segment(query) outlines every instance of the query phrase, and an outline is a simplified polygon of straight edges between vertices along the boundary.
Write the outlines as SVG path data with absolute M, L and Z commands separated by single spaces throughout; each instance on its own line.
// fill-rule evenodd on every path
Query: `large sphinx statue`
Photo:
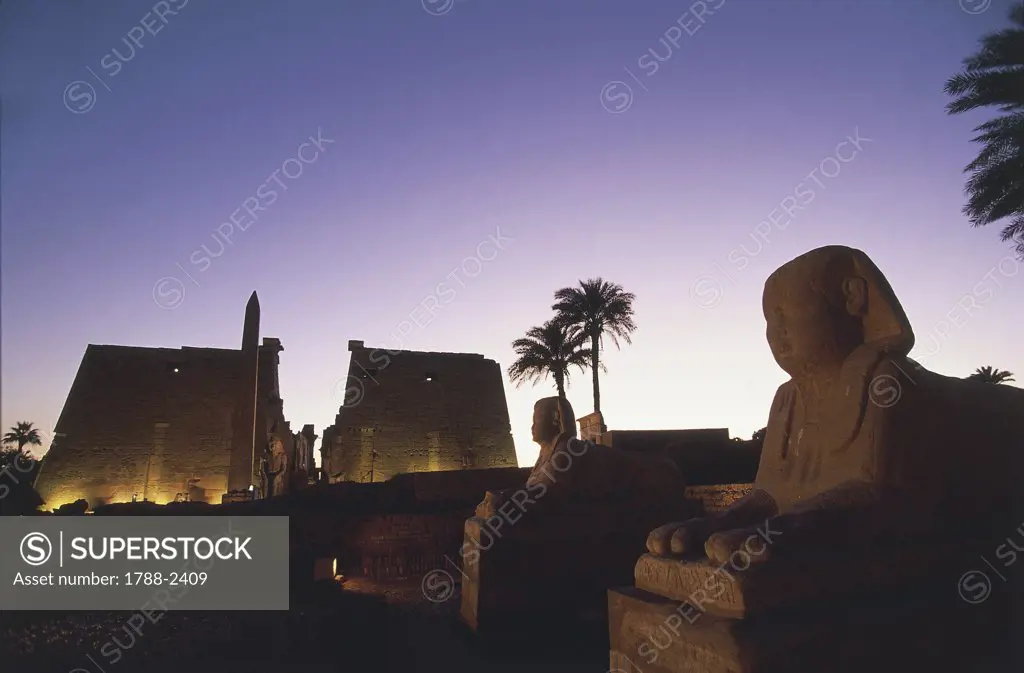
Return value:
M 946 377 L 925 370 L 906 357 L 914 344 L 913 329 L 885 277 L 863 252 L 842 246 L 829 246 L 810 251 L 779 268 L 766 282 L 763 299 L 768 341 L 778 365 L 792 377 L 778 389 L 771 410 L 754 490 L 720 516 L 665 525 L 650 533 L 647 547 L 655 555 L 682 555 L 703 549 L 711 560 L 725 562 L 766 522 L 780 535 L 763 553 L 751 556 L 753 562 L 765 562 L 788 549 L 813 543 L 863 545 L 877 539 L 936 535 L 959 523 L 972 527 L 1008 516 L 999 526 L 1015 520 L 1014 493 L 1021 483 L 1013 478 L 1011 462 L 1024 452 L 1024 390 Z
M 837 670 L 840 663 L 869 670 L 947 670 L 947 648 L 966 643 L 975 655 L 982 635 L 995 633 L 998 616 L 986 617 L 954 589 L 958 578 L 1020 526 L 1024 446 L 1024 389 L 937 375 L 907 358 L 915 339 L 906 315 L 885 277 L 864 253 L 841 245 L 812 250 L 783 265 L 767 279 L 762 299 L 767 338 L 775 360 L 791 379 L 779 387 L 772 405 L 753 491 L 720 514 L 663 525 L 651 532 L 635 570 L 635 586 L 610 591 L 611 667 L 626 669 L 639 658 L 648 673 Z M 905 656 L 913 664 L 922 646 L 943 666 L 911 669 L 895 663 Z

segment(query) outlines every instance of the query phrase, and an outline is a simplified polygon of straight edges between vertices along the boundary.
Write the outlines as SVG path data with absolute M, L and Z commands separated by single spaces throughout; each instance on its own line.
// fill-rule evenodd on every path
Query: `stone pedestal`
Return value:
M 248 490 L 227 491 L 222 497 L 222 504 L 226 504 L 249 501 L 253 499 L 253 494 Z
M 599 639 L 606 634 L 608 589 L 630 581 L 637 555 L 644 550 L 646 538 L 651 529 L 667 520 L 685 519 L 695 514 L 681 497 L 675 507 L 626 502 L 610 504 L 569 503 L 557 511 L 523 512 L 512 508 L 512 516 L 473 517 L 466 521 L 464 544 L 460 552 L 463 567 L 461 621 L 485 641 L 522 645 L 525 636 L 533 643 L 548 637 L 565 640 L 569 631 L 591 628 Z
M 606 431 L 603 416 L 600 412 L 594 412 L 576 419 L 579 425 L 579 438 L 584 441 L 592 441 L 596 443 L 601 443 L 602 434 Z
M 637 566 L 637 586 L 609 591 L 610 670 L 614 673 L 958 673 L 997 670 L 988 666 L 1005 665 L 1007 635 L 1014 627 L 1014 586 L 980 603 L 968 603 L 957 591 L 965 568 L 978 564 L 939 558 L 922 553 L 915 559 L 909 549 L 902 559 L 888 557 L 888 563 L 870 562 L 867 553 L 860 558 L 833 559 L 834 567 L 808 564 L 800 568 L 743 572 L 728 568 L 711 568 L 710 564 L 644 557 Z
M 952 575 L 958 577 L 957 571 L 970 565 L 969 560 L 948 545 L 937 543 L 929 547 L 922 545 L 890 546 L 873 554 L 855 554 L 845 550 L 799 557 L 763 566 L 751 565 L 749 552 L 738 552 L 725 564 L 715 564 L 708 560 L 684 561 L 645 554 L 637 562 L 635 568 L 635 588 L 676 601 L 688 601 L 702 611 L 718 617 L 741 619 L 826 599 L 837 599 L 856 594 L 867 588 L 874 590 L 899 589 Z M 773 539 L 773 531 L 764 528 L 764 536 L 751 542 L 750 547 L 754 554 Z

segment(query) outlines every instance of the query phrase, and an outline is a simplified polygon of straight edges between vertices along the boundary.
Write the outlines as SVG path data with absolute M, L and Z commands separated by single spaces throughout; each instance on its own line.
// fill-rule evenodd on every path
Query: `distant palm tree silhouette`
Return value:
M 590 367 L 593 379 L 594 412 L 600 412 L 600 391 L 599 387 L 600 351 L 604 335 L 608 334 L 618 349 L 620 338 L 627 343 L 631 343 L 630 335 L 638 328 L 633 320 L 635 294 L 624 291 L 621 285 L 608 282 L 599 277 L 579 282 L 579 286 L 562 288 L 555 292 L 555 303 L 552 308 L 558 313 L 554 321 L 572 328 L 572 332 L 590 339 Z
M 17 444 L 17 451 L 21 454 L 25 445 L 31 445 L 42 446 L 42 441 L 38 431 L 31 422 L 18 422 L 0 439 L 0 443 L 7 445 Z
M 987 383 L 997 384 L 1015 381 L 1013 372 L 997 369 L 990 366 L 985 366 L 977 369 L 974 373 L 966 378 Z
M 565 384 L 569 378 L 569 368 L 575 366 L 584 371 L 588 363 L 588 354 L 583 348 L 585 336 L 577 332 L 573 332 L 569 326 L 548 320 L 543 326 L 530 328 L 524 337 L 515 340 L 512 345 L 517 358 L 508 369 L 509 379 L 519 387 L 526 382 L 538 382 L 546 379 L 549 374 L 554 378 L 559 397 L 565 398 Z

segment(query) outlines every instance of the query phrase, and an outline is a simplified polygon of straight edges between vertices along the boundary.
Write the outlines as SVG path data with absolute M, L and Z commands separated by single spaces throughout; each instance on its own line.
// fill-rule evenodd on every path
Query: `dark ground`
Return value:
M 293 596 L 290 612 L 167 612 L 155 623 L 143 623 L 141 636 L 124 629 L 131 612 L 7 612 L 0 615 L 0 670 L 11 673 L 250 673 L 354 673 L 440 671 L 447 673 L 515 672 L 604 673 L 608 670 L 607 643 L 566 639 L 559 651 L 538 652 L 525 637 L 519 647 L 488 652 L 473 644 L 457 622 L 459 593 L 438 604 L 426 599 L 418 582 L 378 583 L 352 579 L 342 588 L 329 584 L 302 596 Z
M 0 670 L 4 673 L 303 673 L 443 672 L 448 673 L 607 673 L 609 645 L 601 639 L 548 627 L 545 633 L 556 646 L 540 649 L 534 637 L 514 635 L 509 644 L 488 651 L 469 638 L 457 620 L 460 596 L 457 591 L 441 603 L 428 601 L 418 580 L 386 583 L 353 578 L 342 586 L 329 582 L 292 597 L 292 609 L 287 612 L 213 612 L 169 611 L 155 624 L 144 622 L 139 636 L 125 628 L 131 612 L 7 612 L 0 614 Z M 1004 626 L 1016 634 L 1007 650 L 998 652 L 966 639 L 967 661 L 902 667 L 896 672 L 873 670 L 862 673 L 1009 673 L 1023 670 L 1024 614 L 1016 611 Z M 943 635 L 936 633 L 934 646 L 941 646 Z

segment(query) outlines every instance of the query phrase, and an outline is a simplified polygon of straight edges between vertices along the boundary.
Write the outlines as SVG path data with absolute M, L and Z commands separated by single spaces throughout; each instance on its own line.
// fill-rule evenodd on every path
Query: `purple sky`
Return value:
M 706 7 L 665 0 L 424 0 L 383 0 L 13 2 L 0 4 L 2 99 L 2 427 L 28 419 L 48 433 L 56 421 L 87 344 L 239 347 L 245 301 L 254 288 L 262 299 L 262 334 L 282 339 L 281 386 L 293 430 L 312 422 L 320 435 L 338 411 L 351 338 L 382 347 L 482 353 L 508 367 L 513 339 L 549 318 L 553 290 L 599 274 L 637 294 L 635 344 L 607 354 L 601 401 L 612 429 L 727 427 L 742 437 L 765 425 L 774 389 L 786 378 L 767 350 L 760 304 L 763 281 L 780 264 L 820 244 L 844 244 L 864 249 L 889 277 L 919 336 L 913 357 L 940 373 L 964 377 L 983 364 L 1024 374 L 1020 352 L 1022 277 L 996 226 L 972 230 L 961 213 L 964 165 L 976 154 L 970 132 L 986 115 L 946 116 L 942 86 L 984 33 L 1005 26 L 1009 0 L 977 0 L 707 0 Z M 531 465 L 538 452 L 528 437 L 532 402 L 555 392 L 552 384 L 518 389 L 505 385 L 520 464 Z M 593 410 L 588 374 L 573 378 L 567 393 L 579 416 Z M 434 297 L 440 306 L 429 320 L 417 307 Z M 500 230 L 503 250 L 479 245 Z M 421 325 L 396 339 L 411 312 Z M 232 238 L 219 254 L 218 227 Z

